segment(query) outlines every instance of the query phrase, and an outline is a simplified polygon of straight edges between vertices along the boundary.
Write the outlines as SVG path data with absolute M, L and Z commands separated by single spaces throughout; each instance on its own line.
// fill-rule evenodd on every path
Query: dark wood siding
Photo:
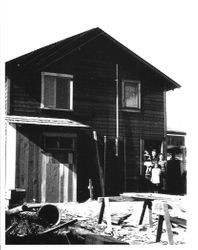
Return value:
M 26 201 L 31 202 L 32 202 L 34 198 L 35 200 L 39 202 L 40 200 L 40 182 L 41 154 L 41 150 L 42 150 L 39 144 L 39 140 L 40 136 L 35 129 L 29 128 L 25 128 L 18 127 L 17 130 L 17 143 L 16 166 L 16 187 L 20 188 L 24 188 L 26 191 Z
M 127 186 L 129 190 L 134 188 L 136 180 L 138 180 L 140 173 L 140 138 L 157 138 L 163 141 L 164 133 L 164 101 L 163 92 L 164 88 L 162 83 L 158 82 L 158 78 L 152 74 L 144 67 L 139 67 L 135 59 L 126 55 L 123 51 L 117 50 L 117 48 L 108 41 L 104 39 L 98 40 L 86 46 L 78 51 L 47 67 L 35 72 L 29 71 L 24 77 L 19 76 L 12 81 L 12 115 L 19 115 L 51 117 L 67 118 L 82 122 L 91 126 L 93 130 L 97 131 L 99 135 L 106 136 L 111 139 L 115 138 L 116 121 L 115 100 L 115 91 L 116 63 L 119 63 L 119 118 L 120 138 L 126 137 L 126 175 L 129 180 Z M 74 111 L 72 112 L 45 110 L 40 109 L 41 93 L 41 71 L 70 74 L 74 76 Z M 141 108 L 140 112 L 128 112 L 122 110 L 121 101 L 121 92 L 122 88 L 121 83 L 122 79 L 137 80 L 141 82 Z M 33 145 L 27 145 L 32 150 L 36 150 Z M 20 145 L 18 150 L 23 150 L 24 145 Z

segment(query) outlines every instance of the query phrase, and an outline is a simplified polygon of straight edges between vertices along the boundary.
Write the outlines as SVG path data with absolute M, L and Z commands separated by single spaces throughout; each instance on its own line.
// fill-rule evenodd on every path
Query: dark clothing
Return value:
M 172 159 L 167 162 L 167 189 L 168 193 L 173 194 L 180 194 L 181 192 L 181 175 L 180 164 L 180 160 L 176 159 Z

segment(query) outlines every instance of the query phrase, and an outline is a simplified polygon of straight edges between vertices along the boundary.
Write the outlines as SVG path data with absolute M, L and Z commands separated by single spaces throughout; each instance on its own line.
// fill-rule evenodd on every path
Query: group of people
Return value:
M 165 184 L 165 180 L 164 175 L 166 171 L 166 162 L 167 161 L 163 160 L 163 154 L 161 153 L 157 155 L 157 153 L 155 149 L 154 148 L 151 152 L 151 155 L 146 149 L 144 152 L 144 159 L 145 175 L 145 179 L 146 187 L 147 191 L 159 192 L 163 190 L 160 189 L 164 188 Z

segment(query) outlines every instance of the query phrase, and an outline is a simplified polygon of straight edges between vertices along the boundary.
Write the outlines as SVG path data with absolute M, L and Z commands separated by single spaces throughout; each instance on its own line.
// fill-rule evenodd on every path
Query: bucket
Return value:
M 61 217 L 60 212 L 57 206 L 51 204 L 48 204 L 44 205 L 38 210 L 37 215 L 41 224 L 46 226 L 49 225 L 56 225 L 60 223 L 60 221 Z

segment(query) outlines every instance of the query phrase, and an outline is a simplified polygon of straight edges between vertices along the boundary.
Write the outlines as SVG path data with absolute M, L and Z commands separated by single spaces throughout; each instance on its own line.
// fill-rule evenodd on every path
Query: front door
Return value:
M 77 174 L 74 155 L 76 153 L 72 150 L 73 146 L 73 140 L 75 139 L 69 138 L 70 139 L 63 137 L 61 138 L 55 137 L 48 139 L 46 141 L 47 148 L 43 154 L 42 168 L 41 195 L 41 202 L 48 202 L 52 203 L 61 202 L 76 201 L 77 193 Z M 72 148 L 64 148 L 60 145 L 69 145 L 70 141 Z

